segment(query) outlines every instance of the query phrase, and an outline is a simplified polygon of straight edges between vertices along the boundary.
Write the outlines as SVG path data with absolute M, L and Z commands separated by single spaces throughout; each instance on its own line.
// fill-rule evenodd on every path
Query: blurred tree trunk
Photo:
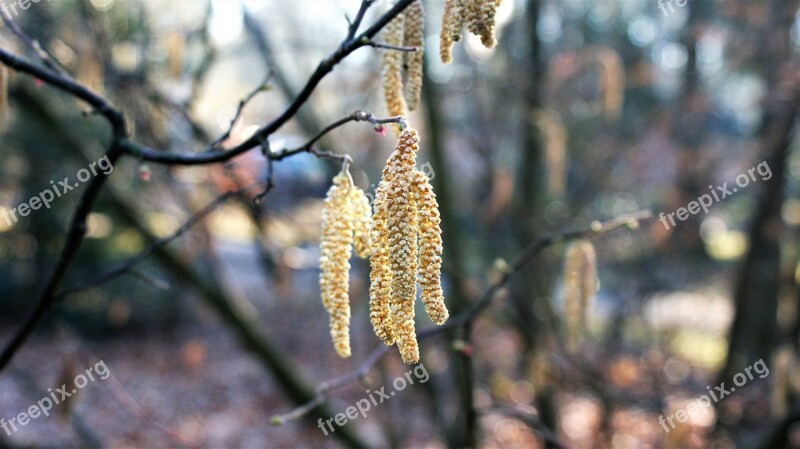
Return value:
M 522 248 L 542 233 L 544 224 L 543 213 L 547 203 L 546 184 L 547 175 L 541 135 L 531 122 L 532 117 L 544 108 L 544 94 L 543 90 L 545 69 L 538 32 L 541 4 L 540 0 L 529 0 L 523 19 L 524 26 L 519 28 L 525 34 L 519 38 L 527 42 L 528 52 L 526 56 L 527 64 L 520 65 L 525 74 L 518 74 L 519 79 L 524 80 L 520 109 L 522 116 L 522 139 L 515 191 L 520 194 L 514 196 L 512 207 L 515 240 L 518 247 Z M 552 317 L 549 295 L 550 291 L 550 280 L 544 270 L 538 269 L 535 262 L 528 265 L 511 285 L 511 301 L 519 317 L 518 325 L 526 344 L 526 355 L 523 359 L 525 370 L 540 371 L 546 369 L 541 362 L 547 362 L 549 349 L 546 345 L 547 320 Z M 541 372 L 528 373 L 528 378 L 533 380 L 536 392 L 536 406 L 543 424 L 549 428 L 556 428 L 556 418 L 552 400 L 551 386 L 547 382 Z M 534 308 L 539 308 L 538 313 L 534 313 Z
M 447 301 L 451 316 L 461 313 L 469 306 L 468 296 L 464 281 L 465 272 L 460 242 L 467 241 L 461 232 L 456 215 L 451 206 L 456 203 L 452 194 L 449 178 L 453 165 L 447 162 L 443 137 L 446 132 L 446 126 L 441 119 L 444 115 L 439 104 L 440 96 L 435 83 L 426 74 L 426 78 L 423 83 L 423 92 L 422 99 L 426 117 L 428 134 L 426 148 L 430 150 L 431 166 L 435 175 L 432 182 L 439 204 L 444 245 L 443 266 L 447 267 L 447 274 L 453 286 L 447 290 Z M 450 364 L 455 374 L 458 396 L 455 419 L 447 430 L 448 447 L 476 447 L 478 427 L 477 418 L 473 403 L 473 383 L 472 358 L 463 351 L 447 350 L 450 357 Z M 450 341 L 460 339 L 469 345 L 470 337 L 470 330 L 468 326 L 463 330 L 455 330 L 450 336 Z
M 765 144 L 766 160 L 773 174 L 773 178 L 766 182 L 761 201 L 749 233 L 749 248 L 745 256 L 735 287 L 735 316 L 729 337 L 729 354 L 719 381 L 730 378 L 744 367 L 761 358 L 769 357 L 776 345 L 778 338 L 777 308 L 780 277 L 780 241 L 782 237 L 783 225 L 780 214 L 783 201 L 784 175 L 791 142 L 791 132 L 796 116 L 796 102 L 799 98 L 795 97 L 773 100 L 773 104 L 765 116 L 762 134 Z
M 798 96 L 797 87 L 785 79 L 787 75 L 778 69 L 782 66 L 787 67 L 783 61 L 788 61 L 791 51 L 789 40 L 793 17 L 787 13 L 789 6 L 779 1 L 774 7 L 777 20 L 773 21 L 772 31 L 762 40 L 763 46 L 760 54 L 772 61 L 764 66 L 769 68 L 767 76 L 768 85 L 773 87 L 767 98 L 760 136 L 763 150 L 761 160 L 766 161 L 772 171 L 772 178 L 765 182 L 758 208 L 749 232 L 749 248 L 745 256 L 736 282 L 734 291 L 735 315 L 729 336 L 729 351 L 725 366 L 720 374 L 719 382 L 730 378 L 744 367 L 762 358 L 769 358 L 778 341 L 778 288 L 780 281 L 780 243 L 784 228 L 781 217 L 781 207 L 783 203 L 784 175 L 790 150 L 793 129 L 797 116 Z

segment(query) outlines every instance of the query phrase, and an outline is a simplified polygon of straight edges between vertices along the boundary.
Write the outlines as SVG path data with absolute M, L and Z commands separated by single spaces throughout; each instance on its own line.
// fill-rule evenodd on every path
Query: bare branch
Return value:
M 320 63 L 301 91 L 284 111 L 277 117 L 254 133 L 250 138 L 234 147 L 226 150 L 215 150 L 212 146 L 199 153 L 173 152 L 160 151 L 128 140 L 123 141 L 124 150 L 129 154 L 143 160 L 172 165 L 195 165 L 215 163 L 229 160 L 241 154 L 259 146 L 261 142 L 279 129 L 297 113 L 310 97 L 320 82 L 345 58 L 358 49 L 364 47 L 387 24 L 415 0 L 399 0 L 392 8 L 380 17 L 377 21 L 358 36 L 343 41 L 337 49 Z
M 79 249 L 87 230 L 86 220 L 109 175 L 100 172 L 96 177 L 91 179 L 82 195 L 73 217 L 67 237 L 54 269 L 47 281 L 38 299 L 37 305 L 32 314 L 23 324 L 0 354 L 0 370 L 7 367 L 17 350 L 21 347 L 55 302 L 63 281 L 76 257 Z M 105 155 L 112 166 L 117 162 L 122 153 L 115 136 L 114 142 Z
M 362 2 L 355 18 L 352 22 L 348 21 L 349 23 L 349 27 L 348 34 L 346 40 L 350 40 L 354 38 L 362 22 L 367 11 L 374 2 L 376 0 L 362 0 Z
M 263 81 L 243 99 L 240 102 L 227 130 L 211 144 L 211 148 L 219 149 L 221 144 L 230 137 L 231 133 L 235 127 L 241 116 L 245 107 L 256 95 L 269 89 L 269 84 L 274 74 L 274 73 L 271 69 Z
M 384 43 L 377 42 L 373 40 L 368 39 L 364 41 L 366 45 L 374 48 L 405 52 L 417 52 L 418 48 L 416 47 L 391 45 Z
M 338 160 L 340 157 L 324 152 L 312 149 L 314 145 L 328 133 L 350 122 L 368 122 L 376 126 L 393 123 L 399 124 L 403 130 L 407 125 L 405 118 L 401 116 L 386 118 L 376 118 L 373 114 L 362 111 L 355 111 L 355 112 L 330 124 L 304 144 L 298 147 L 290 149 L 284 149 L 271 155 L 274 160 L 280 160 L 298 153 L 309 152 L 319 157 L 328 157 L 333 156 Z
M 196 213 L 181 226 L 170 235 L 156 241 L 139 253 L 116 267 L 70 288 L 64 290 L 60 296 L 64 297 L 91 288 L 100 286 L 121 275 L 130 272 L 137 265 L 157 250 L 175 240 L 191 229 L 195 225 L 233 196 L 240 195 L 242 191 L 237 190 L 224 193 L 219 196 L 201 210 Z
M 24 58 L 10 53 L 4 49 L 0 48 L 0 62 L 15 70 L 29 74 L 84 101 L 94 108 L 108 120 L 112 127 L 115 138 L 122 139 L 126 136 L 124 117 L 122 113 L 110 104 L 107 100 L 75 81 L 31 62 Z M 123 145 L 118 148 L 123 151 Z
M 27 46 L 31 49 L 42 62 L 51 70 L 65 76 L 69 76 L 65 68 L 61 65 L 59 61 L 42 48 L 39 42 L 23 31 L 13 20 L 5 8 L 0 8 L 0 17 L 7 27 Z

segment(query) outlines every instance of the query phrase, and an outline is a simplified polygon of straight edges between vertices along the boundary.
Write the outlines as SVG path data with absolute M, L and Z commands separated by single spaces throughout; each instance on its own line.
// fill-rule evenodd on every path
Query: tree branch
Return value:
M 401 116 L 386 118 L 376 118 L 373 114 L 361 111 L 356 111 L 351 114 L 332 123 L 327 126 L 303 145 L 292 149 L 284 149 L 271 155 L 272 160 L 279 160 L 299 153 L 308 152 L 320 157 L 328 157 L 333 156 L 338 160 L 342 157 L 314 149 L 313 146 L 328 133 L 350 122 L 368 122 L 376 126 L 392 123 L 396 123 L 400 125 L 401 129 L 405 129 L 407 126 L 405 118 Z
M 240 100 L 239 104 L 227 130 L 211 144 L 211 148 L 219 148 L 221 143 L 228 139 L 236 124 L 239 120 L 247 104 L 258 94 L 268 89 L 270 81 L 274 73 L 270 70 L 266 76 L 263 82 L 247 95 L 244 99 Z
M 78 204 L 65 243 L 55 267 L 39 297 L 37 305 L 31 316 L 24 323 L 0 354 L 0 371 L 7 367 L 14 355 L 24 343 L 58 298 L 58 294 L 64 279 L 76 257 L 79 249 L 87 230 L 86 220 L 109 175 L 102 173 L 91 179 Z M 113 166 L 122 154 L 120 147 L 114 142 L 106 155 L 110 164 Z
M 4 49 L 0 47 L 0 62 L 15 70 L 32 75 L 40 80 L 72 95 L 86 102 L 107 119 L 112 127 L 114 136 L 123 139 L 126 135 L 124 117 L 122 113 L 110 104 L 107 100 L 75 81 L 58 74 L 48 69 L 35 64 L 22 57 L 10 53 Z M 125 146 L 118 146 L 121 151 Z
M 57 74 L 52 70 L 33 63 L 0 47 L 0 62 L 15 70 L 32 75 L 46 83 L 85 101 L 108 120 L 112 128 L 111 142 L 105 156 L 113 166 L 124 153 L 144 160 L 167 164 L 195 165 L 226 161 L 257 146 L 267 145 L 269 136 L 293 117 L 310 97 L 318 84 L 337 64 L 354 51 L 360 48 L 414 0 L 399 0 L 394 6 L 358 37 L 346 39 L 335 52 L 321 62 L 302 90 L 281 115 L 259 130 L 245 142 L 227 151 L 215 150 L 212 143 L 204 153 L 175 153 L 163 152 L 140 145 L 127 138 L 125 119 L 123 114 L 104 98 L 64 75 Z M 74 214 L 67 237 L 53 272 L 46 282 L 35 309 L 0 354 L 0 372 L 6 367 L 58 298 L 63 281 L 76 257 L 86 232 L 86 220 L 109 175 L 99 174 L 88 183 Z M 358 14 L 362 16 L 372 2 L 364 0 Z M 291 156 L 285 153 L 281 158 Z
M 306 83 L 304 87 L 287 108 L 276 118 L 258 130 L 247 140 L 232 148 L 222 151 L 215 151 L 212 146 L 199 153 L 173 152 L 166 152 L 147 147 L 128 140 L 123 141 L 124 150 L 129 154 L 142 160 L 171 165 L 195 165 L 208 164 L 226 161 L 231 159 L 258 146 L 272 134 L 279 129 L 296 114 L 308 99 L 325 76 L 332 72 L 336 65 L 356 50 L 368 45 L 369 41 L 387 24 L 415 0 L 399 0 L 396 4 L 372 25 L 358 36 L 344 40 L 335 51 L 321 62 Z
M 154 252 L 175 240 L 192 228 L 196 224 L 232 197 L 242 194 L 242 190 L 236 190 L 227 192 L 219 196 L 201 210 L 196 213 L 191 217 L 181 226 L 169 236 L 159 239 L 138 254 L 130 258 L 116 267 L 106 272 L 89 279 L 63 291 L 60 296 L 61 298 L 84 290 L 102 285 L 130 271 Z

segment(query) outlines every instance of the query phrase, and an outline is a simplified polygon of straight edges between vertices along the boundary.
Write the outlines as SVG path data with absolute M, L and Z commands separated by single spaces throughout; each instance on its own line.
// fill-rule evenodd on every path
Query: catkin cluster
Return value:
M 567 334 L 567 348 L 572 351 L 576 350 L 582 338 L 582 332 L 586 327 L 588 314 L 592 305 L 598 284 L 596 252 L 592 243 L 587 240 L 578 240 L 570 243 L 566 251 L 564 270 L 564 309 Z
M 363 191 L 355 186 L 346 170 L 336 176 L 324 202 L 322 214 L 322 229 L 320 265 L 320 287 L 323 304 L 330 316 L 330 331 L 336 352 L 342 357 L 349 357 L 351 353 L 349 337 L 350 309 L 349 298 L 349 260 L 354 247 L 357 256 L 364 258 L 368 257 L 370 252 L 370 236 L 371 218 L 368 200 Z
M 414 307 L 418 281 L 426 312 L 434 323 L 443 324 L 448 318 L 441 287 L 441 265 L 442 243 L 438 205 L 427 176 L 416 168 L 416 153 L 419 147 L 419 135 L 415 129 L 406 129 L 402 133 L 395 151 L 389 157 L 376 193 L 371 231 L 372 245 L 371 257 L 370 316 L 376 335 L 387 345 L 397 344 L 403 361 L 409 365 L 419 361 L 419 351 L 414 328 Z
M 416 110 L 418 106 L 421 92 L 423 73 L 424 47 L 424 11 L 422 1 L 418 0 L 410 4 L 403 13 L 395 17 L 386 27 L 384 34 L 384 41 L 387 46 L 398 47 L 412 47 L 417 49 L 413 52 L 406 52 L 394 49 L 385 49 L 381 56 L 381 68 L 384 97 L 389 115 L 394 116 L 405 116 L 409 110 Z
M 452 59 L 452 48 L 454 43 L 461 40 L 463 27 L 466 26 L 469 32 L 479 37 L 484 46 L 491 48 L 496 45 L 495 32 L 496 12 L 502 0 L 446 0 L 441 32 L 440 37 L 440 57 L 443 63 L 449 63 Z

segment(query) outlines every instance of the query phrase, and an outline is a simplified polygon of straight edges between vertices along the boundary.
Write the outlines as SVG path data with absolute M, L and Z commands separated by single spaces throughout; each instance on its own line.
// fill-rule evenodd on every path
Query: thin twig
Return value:
M 233 118 L 232 118 L 229 126 L 226 131 L 213 142 L 212 142 L 211 147 L 215 149 L 219 149 L 222 143 L 229 138 L 235 126 L 241 117 L 244 109 L 248 103 L 254 99 L 256 95 L 269 89 L 270 82 L 275 73 L 271 69 L 261 83 L 243 99 L 239 103 Z
M 57 300 L 60 288 L 77 255 L 87 230 L 87 219 L 109 175 L 101 173 L 90 180 L 82 195 L 73 217 L 65 242 L 52 273 L 47 280 L 42 291 L 39 296 L 36 307 L 31 315 L 23 324 L 0 354 L 0 370 L 6 368 L 14 355 L 24 343 Z M 115 137 L 110 149 L 106 152 L 105 156 L 111 165 L 115 165 L 122 153 Z
M 402 129 L 406 129 L 407 125 L 405 118 L 400 116 L 385 118 L 376 118 L 373 114 L 362 111 L 356 111 L 351 114 L 336 121 L 328 125 L 316 135 L 300 146 L 292 149 L 283 149 L 271 155 L 274 160 L 280 160 L 298 153 L 308 152 L 313 154 L 318 157 L 323 157 L 337 159 L 341 159 L 341 156 L 319 150 L 315 150 L 313 146 L 328 133 L 350 122 L 368 122 L 376 126 L 381 126 L 385 124 L 396 123 L 400 125 Z
M 0 8 L 0 17 L 9 29 L 27 46 L 33 51 L 36 55 L 47 67 L 63 76 L 69 76 L 67 71 L 56 58 L 51 55 L 42 47 L 38 41 L 23 31 L 10 16 L 6 8 Z
M 398 0 L 394 5 L 368 28 L 359 35 L 342 42 L 337 49 L 320 63 L 310 77 L 301 91 L 281 114 L 266 125 L 260 128 L 248 139 L 232 148 L 225 150 L 216 150 L 210 146 L 204 151 L 198 152 L 181 152 L 163 151 L 145 146 L 129 140 L 123 142 L 124 150 L 129 154 L 139 159 L 163 164 L 176 165 L 201 165 L 227 161 L 241 154 L 259 146 L 261 141 L 266 139 L 294 117 L 310 97 L 322 80 L 344 59 L 358 49 L 368 45 L 369 41 L 395 17 L 404 11 L 414 0 Z
M 346 40 L 350 40 L 353 39 L 359 28 L 362 22 L 369 7 L 373 4 L 375 0 L 362 0 L 362 2 L 355 18 L 352 22 L 349 22 L 349 28 Z
M 392 45 L 375 41 L 370 39 L 365 40 L 366 45 L 374 48 L 405 52 L 418 52 L 418 47 Z
M 148 425 L 153 427 L 166 435 L 175 444 L 182 447 L 197 448 L 197 444 L 190 441 L 175 430 L 170 429 L 142 407 L 133 397 L 117 378 L 113 371 L 108 369 L 109 376 L 103 380 L 110 390 L 112 396 L 122 407 Z M 62 317 L 58 317 L 59 330 L 72 340 L 74 350 L 71 350 L 84 366 L 90 366 L 105 359 L 97 355 L 82 338 L 79 333 Z
M 123 114 L 104 98 L 77 82 L 38 65 L 20 56 L 13 54 L 0 47 L 0 62 L 15 70 L 30 74 L 43 82 L 66 92 L 84 101 L 94 108 L 109 121 L 113 129 L 114 136 L 120 140 L 126 138 L 126 132 Z M 123 145 L 119 145 L 119 151 L 127 151 Z
M 119 276 L 128 272 L 157 250 L 180 237 L 203 219 L 233 196 L 240 195 L 242 191 L 237 190 L 227 192 L 219 196 L 201 210 L 194 214 L 181 226 L 171 234 L 156 241 L 138 254 L 106 272 L 82 282 L 75 286 L 64 290 L 60 296 L 64 297 L 91 288 L 100 286 Z
M 134 268 L 134 269 L 129 270 L 129 274 L 134 277 L 155 288 L 161 290 L 167 290 L 171 287 L 169 283 L 161 279 L 158 279 L 148 274 Z
M 483 414 L 496 413 L 504 415 L 521 421 L 527 426 L 541 435 L 545 442 L 559 449 L 568 449 L 567 443 L 562 442 L 554 432 L 550 429 L 534 414 L 518 407 L 506 407 L 499 406 L 481 411 Z
M 642 221 L 649 220 L 652 216 L 650 210 L 646 210 L 620 216 L 614 219 L 604 222 L 594 221 L 588 228 L 540 238 L 528 245 L 522 252 L 508 267 L 497 280 L 490 285 L 478 301 L 472 304 L 468 309 L 439 326 L 434 326 L 423 329 L 417 333 L 417 339 L 421 340 L 438 335 L 457 327 L 465 327 L 472 323 L 493 301 L 498 291 L 505 287 L 511 277 L 543 250 L 555 244 L 582 238 L 595 238 L 625 226 L 636 227 Z M 327 397 L 328 393 L 336 389 L 341 388 L 355 381 L 364 379 L 372 367 L 389 351 L 390 347 L 382 344 L 374 350 L 364 361 L 357 370 L 322 383 L 315 389 L 316 395 L 311 401 L 282 415 L 277 415 L 272 418 L 274 424 L 280 424 L 302 417 L 317 405 L 321 404 Z
M 266 139 L 262 144 L 262 153 L 266 160 L 267 165 L 265 185 L 264 190 L 257 195 L 254 200 L 256 203 L 260 203 L 263 199 L 274 187 L 274 164 L 269 143 Z

